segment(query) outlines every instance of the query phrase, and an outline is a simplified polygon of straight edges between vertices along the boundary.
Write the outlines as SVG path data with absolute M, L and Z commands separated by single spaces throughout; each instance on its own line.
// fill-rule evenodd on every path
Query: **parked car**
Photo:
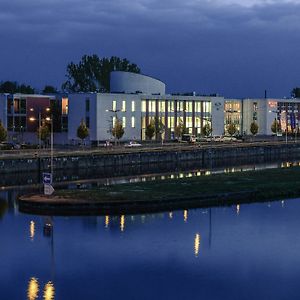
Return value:
M 183 134 L 181 140 L 181 142 L 195 143 L 196 142 L 196 138 L 195 135 L 187 134 Z
M 20 149 L 20 145 L 13 142 L 1 142 L 0 145 L 0 149 L 3 150 L 7 150 Z
M 129 143 L 124 145 L 124 147 L 132 148 L 133 147 L 140 147 L 143 145 L 134 141 L 130 141 Z

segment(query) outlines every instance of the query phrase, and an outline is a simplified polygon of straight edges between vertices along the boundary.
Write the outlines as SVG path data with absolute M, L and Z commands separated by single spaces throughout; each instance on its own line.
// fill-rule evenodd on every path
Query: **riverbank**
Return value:
M 276 200 L 280 199 L 291 198 L 300 196 L 300 167 L 292 167 L 294 168 L 277 169 L 236 173 L 218 174 L 211 176 L 204 176 L 172 180 L 149 182 L 134 183 L 100 187 L 96 189 L 82 190 L 61 190 L 56 192 L 54 196 L 32 195 L 21 197 L 19 202 L 20 210 L 27 213 L 56 215 L 113 214 L 158 211 L 222 205 L 228 205 L 253 202 Z
M 216 160 L 222 160 L 253 159 L 258 157 L 265 160 L 279 160 L 283 158 L 288 159 L 300 154 L 300 143 L 268 142 L 242 143 L 233 143 L 212 143 L 189 145 L 182 145 L 178 144 L 156 147 L 144 147 L 136 149 L 117 148 L 115 149 L 88 149 L 76 152 L 68 151 L 56 151 L 53 156 L 53 160 L 51 160 L 50 153 L 46 152 L 29 153 L 25 152 L 12 153 L 5 155 L 0 155 L 0 175 L 15 174 L 22 172 L 37 172 L 39 179 L 42 172 L 49 172 L 52 168 L 55 172 L 61 170 L 71 170 L 75 172 L 87 169 L 95 169 L 111 167 L 114 168 L 130 166 L 137 166 L 164 163 L 190 162 L 195 161 L 203 165 L 211 164 Z

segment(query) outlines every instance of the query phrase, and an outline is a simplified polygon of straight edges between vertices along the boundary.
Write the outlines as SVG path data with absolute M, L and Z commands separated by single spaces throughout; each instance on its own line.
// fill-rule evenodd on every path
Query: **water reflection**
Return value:
M 123 214 L 120 219 L 120 229 L 122 233 L 125 229 L 125 217 Z
M 236 206 L 236 212 L 238 216 L 240 212 L 240 206 L 238 203 Z
M 35 232 L 35 223 L 36 222 L 32 221 L 30 223 L 30 240 L 33 241 L 34 240 Z
M 27 296 L 28 300 L 34 300 L 38 298 L 39 286 L 37 278 L 34 277 L 30 278 L 28 285 L 27 294 Z
M 105 216 L 105 228 L 108 228 L 110 219 L 109 220 L 109 216 Z
M 173 212 L 169 212 L 169 219 L 172 219 L 173 217 Z
M 50 281 L 45 285 L 43 298 L 46 300 L 53 300 L 55 295 L 55 289 L 53 283 Z
M 198 232 L 195 236 L 194 241 L 194 251 L 195 257 L 198 257 L 200 245 L 200 235 Z
M 185 210 L 183 212 L 184 220 L 185 224 L 186 223 L 188 219 L 188 212 L 189 211 Z

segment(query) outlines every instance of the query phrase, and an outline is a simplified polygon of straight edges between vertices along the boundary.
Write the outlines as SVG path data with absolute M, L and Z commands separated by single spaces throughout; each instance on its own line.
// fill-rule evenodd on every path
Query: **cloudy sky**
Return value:
M 14 80 L 27 83 L 39 88 L 49 84 L 60 87 L 65 78 L 66 65 L 71 61 L 78 62 L 82 55 L 95 53 L 101 56 L 119 56 L 139 65 L 143 73 L 160 79 L 166 83 L 168 92 L 179 92 L 196 91 L 200 93 L 216 93 L 229 97 L 262 97 L 266 88 L 270 97 L 289 96 L 291 88 L 300 85 L 300 0 L 129 0 L 0 0 L 0 80 Z

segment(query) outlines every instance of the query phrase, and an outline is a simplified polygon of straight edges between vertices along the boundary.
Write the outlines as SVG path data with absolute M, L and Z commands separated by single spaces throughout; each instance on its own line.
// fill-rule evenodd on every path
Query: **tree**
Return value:
M 147 139 L 148 138 L 149 140 L 153 140 L 152 139 L 155 133 L 155 124 L 153 120 L 151 120 L 151 121 L 146 127 L 145 134 Z
M 110 58 L 105 57 L 101 59 L 96 54 L 90 55 L 84 55 L 81 60 L 78 64 L 72 62 L 67 65 L 67 75 L 66 73 L 67 81 L 62 85 L 62 89 L 71 92 L 110 92 L 110 71 L 127 71 L 135 73 L 140 73 L 140 68 L 136 64 L 132 64 L 126 59 L 122 59 L 118 57 L 113 56 Z
M 117 138 L 118 142 L 120 138 L 121 139 L 124 134 L 124 130 L 121 120 L 120 120 L 117 118 L 116 117 L 115 123 L 112 129 L 112 134 L 116 140 Z
M 211 135 L 212 131 L 212 129 L 209 123 L 207 123 L 203 126 L 202 130 L 202 134 L 206 137 L 209 137 Z
M 160 138 L 161 140 L 162 138 L 162 134 L 163 134 L 165 130 L 165 126 L 161 119 L 157 117 L 156 116 L 154 120 L 155 128 L 155 132 L 156 136 Z
M 256 122 L 252 122 L 250 126 L 250 133 L 251 131 L 252 135 L 256 135 L 258 132 L 258 128 L 259 128 Z
M 46 144 L 46 143 L 50 136 L 50 132 L 48 124 L 47 124 L 43 119 L 42 124 L 37 130 L 37 135 L 39 140 L 40 138 L 41 142 L 42 140 L 45 146 Z
M 295 98 L 300 98 L 300 88 L 299 87 L 295 87 L 295 89 L 294 87 L 291 93 L 291 96 Z
M 281 131 L 281 129 L 280 122 L 275 119 L 277 118 L 275 118 L 271 126 L 271 130 L 273 133 L 277 133 Z
M 0 142 L 6 141 L 7 137 L 7 131 L 3 125 L 1 119 L 0 122 Z
M 56 88 L 50 85 L 46 85 L 43 90 L 43 94 L 57 94 L 58 92 Z
M 3 93 L 12 93 L 10 94 L 19 93 L 30 94 L 34 94 L 35 92 L 34 88 L 33 88 L 29 85 L 22 84 L 20 85 L 19 86 L 17 82 L 8 81 L 7 81 L 0 83 L 0 92 Z
M 182 136 L 186 131 L 186 129 L 182 121 L 183 120 L 179 120 L 178 124 L 177 125 L 174 129 L 174 135 L 176 136 L 174 137 L 178 139 L 182 137 Z
M 83 119 L 77 129 L 77 137 L 82 140 L 82 144 L 83 144 L 83 140 L 89 136 L 89 130 L 86 125 L 86 124 Z
M 228 133 L 231 137 L 236 134 L 237 130 L 236 125 L 231 123 L 227 125 L 227 131 Z

